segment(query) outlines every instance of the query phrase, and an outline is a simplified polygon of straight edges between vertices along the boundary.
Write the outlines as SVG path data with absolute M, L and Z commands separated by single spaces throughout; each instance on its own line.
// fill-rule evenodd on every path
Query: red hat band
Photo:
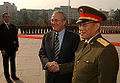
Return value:
M 86 19 L 95 21 L 99 21 L 101 23 L 102 22 L 102 18 L 98 16 L 91 14 L 85 13 L 81 13 L 83 14 L 80 14 L 79 20 L 82 19 Z

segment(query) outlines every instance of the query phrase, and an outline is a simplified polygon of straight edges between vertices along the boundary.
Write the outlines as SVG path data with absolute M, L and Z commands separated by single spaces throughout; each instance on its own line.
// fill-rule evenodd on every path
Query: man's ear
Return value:
M 66 20 L 64 20 L 64 26 L 66 24 Z
M 95 25 L 98 30 L 100 27 L 100 23 L 96 23 Z
M 100 23 L 96 23 L 96 27 L 100 27 Z
M 94 27 L 95 31 L 99 32 L 100 30 L 100 23 L 95 23 L 95 29 Z

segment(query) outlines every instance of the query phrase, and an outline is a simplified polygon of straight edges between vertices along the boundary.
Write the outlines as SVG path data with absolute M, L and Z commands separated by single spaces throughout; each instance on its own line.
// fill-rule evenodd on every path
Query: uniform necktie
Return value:
M 87 46 L 87 42 L 85 42 L 83 49 Z
M 54 41 L 54 54 L 55 60 L 58 58 L 59 54 L 59 44 L 58 35 L 59 35 L 56 31 Z

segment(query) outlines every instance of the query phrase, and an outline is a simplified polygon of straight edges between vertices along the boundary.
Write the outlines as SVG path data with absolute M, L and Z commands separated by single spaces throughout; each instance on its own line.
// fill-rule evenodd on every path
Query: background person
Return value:
M 2 54 L 3 60 L 4 74 L 6 79 L 8 83 L 12 83 L 12 80 L 10 79 L 9 70 L 9 61 L 10 59 L 11 71 L 11 78 L 14 80 L 19 80 L 19 79 L 16 75 L 15 59 L 16 55 L 16 51 L 17 51 L 19 46 L 17 34 L 17 30 L 15 26 L 14 25 L 9 23 L 10 17 L 11 16 L 7 13 L 3 13 L 2 17 L 4 22 L 0 25 L 0 49 Z

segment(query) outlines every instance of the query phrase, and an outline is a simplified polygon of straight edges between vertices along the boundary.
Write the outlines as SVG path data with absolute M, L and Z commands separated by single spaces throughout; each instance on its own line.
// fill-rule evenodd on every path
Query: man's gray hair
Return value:
M 62 15 L 62 19 L 63 21 L 66 20 L 66 15 L 61 11 L 57 11 L 59 10 L 55 11 L 54 11 L 52 15 L 52 16 L 57 13 L 63 14 Z

